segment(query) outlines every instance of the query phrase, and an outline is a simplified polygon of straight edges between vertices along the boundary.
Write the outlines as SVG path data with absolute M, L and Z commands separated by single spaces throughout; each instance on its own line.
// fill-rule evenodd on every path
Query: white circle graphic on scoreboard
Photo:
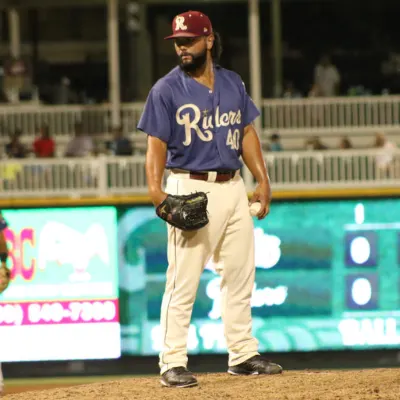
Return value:
M 362 306 L 366 305 L 371 300 L 372 296 L 372 289 L 371 284 L 368 279 L 364 278 L 358 278 L 353 282 L 351 291 L 353 300 L 357 305 Z
M 350 251 L 351 259 L 357 264 L 364 264 L 370 258 L 371 252 L 371 248 L 368 239 L 362 236 L 361 236 L 354 238 L 351 242 L 350 247 Z

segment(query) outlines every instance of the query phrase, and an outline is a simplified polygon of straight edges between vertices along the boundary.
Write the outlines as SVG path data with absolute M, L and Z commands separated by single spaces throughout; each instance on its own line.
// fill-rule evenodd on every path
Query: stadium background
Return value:
M 400 285 L 399 264 L 399 192 L 398 117 L 400 109 L 397 44 L 394 40 L 397 2 L 293 1 L 247 2 L 191 3 L 183 8 L 200 9 L 207 13 L 222 36 L 225 50 L 221 64 L 240 73 L 253 98 L 263 111 L 259 127 L 273 184 L 276 202 L 262 232 L 260 241 L 276 247 L 276 240 L 281 240 L 281 252 L 258 255 L 257 283 L 262 301 L 279 301 L 278 288 L 289 292 L 282 304 L 260 304 L 253 309 L 263 351 L 270 353 L 289 369 L 398 367 Z M 40 384 L 63 384 L 50 378 L 70 377 L 92 381 L 91 377 L 157 374 L 156 344 L 152 342 L 162 292 L 165 237 L 162 226 L 149 207 L 143 166 L 145 143 L 135 126 L 150 85 L 174 65 L 175 57 L 162 39 L 169 31 L 171 18 L 182 9 L 182 5 L 161 2 L 89 1 L 70 2 L 22 1 L 2 8 L 0 53 L 3 60 L 0 140 L 3 148 L 0 163 L 0 204 L 10 224 L 9 241 L 16 259 L 14 284 L 23 287 L 22 273 L 48 256 L 46 270 L 62 267 L 69 271 L 74 261 L 61 259 L 77 242 L 76 234 L 88 241 L 78 254 L 92 259 L 86 268 L 102 269 L 109 280 L 119 287 L 122 357 L 102 360 L 58 360 L 62 356 L 44 350 L 52 341 L 54 346 L 76 342 L 65 334 L 60 336 L 47 320 L 44 330 L 34 336 L 41 361 L 28 361 L 31 347 L 25 325 L 18 326 L 20 342 L 14 344 L 15 330 L 6 331 L 14 322 L 1 321 L 11 347 L 0 351 L 10 392 Z M 193 342 L 191 364 L 196 371 L 218 372 L 225 370 L 226 358 L 221 340 L 209 344 L 199 335 Z M 342 79 L 335 97 L 313 96 L 314 70 L 322 54 L 329 54 Z M 198 332 L 212 320 L 208 316 L 214 305 L 206 291 L 214 276 L 206 270 L 194 314 L 194 329 Z M 47 235 L 49 246 L 65 246 L 59 255 L 39 255 L 47 220 L 63 225 L 67 234 L 53 243 Z M 78 125 L 92 145 L 90 152 L 71 159 L 65 156 L 65 149 L 73 139 Z M 33 144 L 47 128 L 55 145 L 55 157 L 41 157 Z M 117 352 L 115 330 L 92 351 Z M 351 319 L 350 329 L 359 329 L 359 337 L 347 337 L 338 330 L 340 321 Z M 131 156 L 117 152 L 121 134 L 132 143 Z M 105 236 L 108 257 L 94 248 L 91 256 L 88 248 Z M 0 300 L 0 306 L 25 300 L 12 293 Z M 352 296 L 356 279 L 368 288 L 361 290 L 361 298 Z M 61 268 L 45 284 L 53 285 L 69 277 L 60 275 Z M 35 300 L 35 283 L 43 285 L 34 279 L 25 285 Z M 259 45 L 248 39 L 254 33 L 254 23 L 259 30 Z M 94 336 L 94 327 L 71 334 Z M 273 146 L 272 134 L 278 135 L 282 151 Z M 249 193 L 255 185 L 244 171 Z M 148 221 L 135 232 L 132 227 L 147 217 Z M 344 137 L 352 143 L 351 149 L 341 147 Z M 42 207 L 58 209 L 49 217 Z M 104 230 L 92 229 L 97 221 Z M 37 236 L 29 242 L 28 231 Z M 91 300 L 90 295 L 83 293 L 82 298 Z M 377 134 L 384 140 L 378 145 Z M 51 299 L 69 301 L 68 297 Z

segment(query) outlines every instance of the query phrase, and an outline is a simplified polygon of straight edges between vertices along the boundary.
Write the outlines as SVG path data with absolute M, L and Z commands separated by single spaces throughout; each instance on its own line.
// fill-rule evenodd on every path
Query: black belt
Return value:
M 236 171 L 217 171 L 203 172 L 193 171 L 179 170 L 175 170 L 176 172 L 181 173 L 185 173 L 189 174 L 190 178 L 191 179 L 204 181 L 208 181 L 210 172 L 213 174 L 217 173 L 216 174 L 215 180 L 213 179 L 210 181 L 215 182 L 225 182 L 229 181 L 235 177 L 236 173 Z

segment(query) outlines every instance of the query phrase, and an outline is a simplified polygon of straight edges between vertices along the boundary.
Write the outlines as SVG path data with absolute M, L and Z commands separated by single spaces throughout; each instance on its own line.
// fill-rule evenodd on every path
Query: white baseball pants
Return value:
M 194 180 L 184 173 L 171 173 L 167 181 L 166 193 L 180 195 L 201 191 L 207 192 L 208 197 L 209 225 L 195 232 L 184 232 L 168 225 L 168 260 L 167 281 L 162 303 L 161 318 L 162 350 L 159 363 L 161 374 L 174 367 L 187 366 L 187 339 L 192 311 L 201 275 L 205 266 L 212 256 L 217 266 L 216 272 L 221 276 L 221 313 L 229 356 L 229 366 L 237 365 L 258 354 L 258 342 L 252 335 L 251 298 L 255 278 L 253 222 L 250 214 L 244 182 L 238 173 L 232 180 L 222 183 Z

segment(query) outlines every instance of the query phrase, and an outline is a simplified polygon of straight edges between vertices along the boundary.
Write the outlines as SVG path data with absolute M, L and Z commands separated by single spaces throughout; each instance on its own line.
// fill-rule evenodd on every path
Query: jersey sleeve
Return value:
M 172 131 L 172 118 L 173 112 L 171 104 L 172 104 L 168 90 L 157 87 L 153 87 L 148 95 L 143 112 L 139 121 L 137 128 L 147 134 L 158 138 L 167 143 L 169 141 Z
M 3 217 L 1 213 L 0 214 L 0 231 L 2 231 L 7 228 L 8 225 L 6 221 Z
M 243 109 L 243 120 L 244 126 L 248 126 L 250 124 L 259 116 L 260 116 L 260 112 L 249 95 L 248 94 L 245 87 L 245 85 L 242 81 L 242 90 L 243 102 L 244 106 Z

